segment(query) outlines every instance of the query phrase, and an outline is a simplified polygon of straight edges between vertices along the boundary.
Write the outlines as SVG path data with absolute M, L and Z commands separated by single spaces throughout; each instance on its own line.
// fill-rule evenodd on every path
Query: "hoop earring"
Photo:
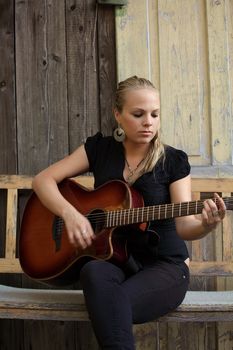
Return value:
M 125 134 L 124 130 L 120 127 L 120 124 L 114 131 L 113 135 L 115 140 L 118 142 L 123 142 L 125 139 Z

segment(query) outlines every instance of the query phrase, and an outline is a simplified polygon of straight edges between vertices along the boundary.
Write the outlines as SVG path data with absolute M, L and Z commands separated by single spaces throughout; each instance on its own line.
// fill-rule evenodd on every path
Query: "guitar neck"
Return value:
M 202 199 L 197 201 L 191 201 L 187 202 L 166 204 L 151 206 L 135 208 L 125 209 L 113 211 L 106 212 L 105 223 L 104 227 L 110 227 L 121 226 L 138 223 L 147 222 L 154 220 L 159 220 L 178 217 L 193 215 L 201 213 L 204 206 Z M 233 210 L 233 197 L 228 197 L 223 199 L 227 208 Z M 217 203 L 217 199 L 212 199 Z

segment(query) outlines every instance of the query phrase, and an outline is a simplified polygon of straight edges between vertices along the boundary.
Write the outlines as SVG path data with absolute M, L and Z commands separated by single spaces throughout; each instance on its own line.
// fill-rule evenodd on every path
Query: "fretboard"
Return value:
M 151 206 L 110 211 L 105 213 L 106 217 L 104 219 L 105 224 L 103 225 L 106 227 L 111 227 L 120 226 L 151 221 L 154 220 L 159 220 L 178 217 L 199 214 L 202 212 L 203 207 L 203 203 L 202 199 L 197 201 L 193 201 L 187 202 L 166 204 Z M 233 206 L 233 197 L 223 198 L 227 208 L 232 210 Z M 216 202 L 216 198 L 212 200 Z

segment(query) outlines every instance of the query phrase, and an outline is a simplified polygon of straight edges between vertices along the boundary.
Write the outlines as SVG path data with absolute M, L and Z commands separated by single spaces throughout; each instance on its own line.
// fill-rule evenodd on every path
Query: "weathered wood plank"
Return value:
M 47 2 L 43 0 L 27 2 L 17 0 L 15 4 L 16 36 L 16 55 L 17 69 L 16 73 L 17 87 L 16 91 L 17 95 L 18 148 L 19 156 L 19 173 L 34 174 L 65 155 L 68 151 L 68 135 L 67 131 L 68 125 L 67 107 L 66 76 L 65 24 L 64 4 L 61 2 L 55 4 L 53 1 Z
M 86 321 L 89 319 L 84 300 L 83 292 L 78 290 L 43 290 L 15 288 L 3 286 L 0 286 L 1 293 L 0 296 L 0 318 L 42 319 L 61 320 L 81 320 Z M 202 322 L 209 321 L 216 321 L 218 320 L 233 321 L 233 292 L 188 292 L 183 303 L 176 309 L 158 320 L 162 321 L 176 319 L 193 321 L 195 317 L 201 317 Z
M 15 33 L 14 12 L 15 0 L 2 0 L 0 3 L 0 63 L 0 174 L 13 174 L 17 173 L 17 123 L 16 114 L 15 77 L 16 70 L 15 61 Z M 0 326 L 1 330 L 0 335 L 0 347 L 7 350 L 14 349 L 18 349 L 22 346 L 23 340 L 23 321 L 18 321 L 14 322 L 10 320 L 0 320 Z M 0 257 L 5 256 L 6 210 L 7 192 L 1 189 L 0 194 Z M 21 275 L 16 276 L 12 274 L 8 275 L 1 273 L 0 278 L 1 283 L 7 283 L 15 285 L 20 285 L 21 279 Z M 7 338 L 10 333 L 10 339 Z
M 0 175 L 0 188 L 3 189 L 31 189 L 32 181 L 32 176 L 24 175 Z
M 0 189 L 31 189 L 32 187 L 32 176 L 20 175 L 0 175 Z M 73 179 L 82 185 L 88 187 L 93 187 L 94 181 L 93 176 L 84 176 L 86 175 L 78 177 L 80 176 L 73 178 Z
M 206 118 L 206 114 L 208 106 L 206 99 L 206 81 L 204 80 L 201 72 L 205 71 L 205 60 L 207 52 L 204 49 L 204 37 L 205 39 L 203 12 L 203 2 L 197 1 L 175 0 L 177 1 L 158 1 L 159 11 L 159 32 L 160 50 L 161 98 L 162 104 L 161 115 L 166 117 L 162 123 L 163 137 L 165 142 L 185 150 L 192 159 L 192 161 L 203 165 L 208 163 L 209 154 L 208 145 L 208 118 Z
M 200 192 L 224 192 L 229 194 L 233 192 L 233 179 L 222 178 L 195 178 L 195 177 L 191 179 L 192 191 L 197 193 L 196 197 L 193 197 L 193 200 L 197 200 L 201 197 L 197 194 Z M 30 189 L 31 187 L 32 176 L 22 175 L 0 175 L 0 188 L 5 189 L 9 188 Z M 80 178 L 76 176 L 77 181 L 84 184 L 84 186 L 86 182 L 89 187 L 93 182 L 93 176 L 81 176 Z
M 14 44 L 14 22 L 13 18 L 14 10 L 14 0 L 0 2 L 0 55 L 1 59 L 0 70 L 0 173 L 17 173 L 17 161 L 16 138 L 16 117 L 15 96 L 14 87 L 15 89 Z M 5 244 L 5 235 L 6 193 L 3 191 L 0 192 L 0 256 L 3 256 Z
M 14 61 L 15 57 L 14 46 L 14 1 L 11 0 L 7 1 L 0 1 L 0 55 L 1 59 L 0 70 L 0 128 L 1 132 L 0 137 L 0 173 L 15 173 L 16 171 L 17 152 L 16 147 L 16 121 L 15 88 L 15 68 Z
M 97 32 L 97 24 L 98 14 L 95 0 L 80 0 L 74 4 L 74 0 L 68 0 L 66 3 L 66 19 L 67 41 L 68 85 L 69 107 L 69 139 L 70 151 L 72 151 L 85 141 L 86 137 L 91 135 L 98 131 L 100 127 L 99 104 L 98 71 Z
M 232 276 L 233 274 L 233 264 L 232 262 L 222 261 L 191 261 L 190 266 L 190 271 L 192 275 L 197 276 L 225 276 Z
M 21 273 L 23 272 L 18 259 L 12 259 L 0 258 L 0 272 L 3 273 Z
M 6 259 L 15 259 L 16 255 L 16 244 L 17 222 L 17 215 L 18 197 L 18 193 L 17 189 L 10 189 L 8 190 L 7 201 L 7 214 L 6 235 L 6 244 L 5 255 Z
M 98 50 L 99 72 L 99 81 L 100 115 L 100 130 L 106 135 L 111 135 L 115 125 L 116 125 L 115 119 L 113 115 L 113 110 L 115 94 L 116 84 L 116 51 L 115 40 L 113 40 L 112 35 L 113 33 L 115 39 L 115 14 L 113 6 L 99 6 L 98 11 Z
M 232 128 L 233 122 L 231 113 L 232 103 L 232 95 L 229 78 L 230 77 L 229 66 L 230 59 L 229 52 L 228 28 L 229 24 L 229 16 L 227 9 L 228 0 L 224 1 L 218 1 L 206 0 L 207 21 L 208 31 L 209 66 L 210 91 L 211 101 L 210 111 L 211 115 L 211 131 L 212 137 L 211 148 L 213 156 L 213 164 L 232 164 Z
M 117 68 L 118 82 L 125 79 L 132 75 L 138 75 L 147 78 L 151 78 L 150 65 L 149 34 L 148 28 L 149 20 L 148 15 L 147 0 L 133 0 L 135 1 L 130 1 L 127 7 L 119 8 L 116 11 L 116 36 L 117 58 Z M 133 37 L 136 40 L 132 40 Z
M 192 191 L 207 192 L 226 192 L 230 193 L 233 192 L 233 178 L 202 178 L 197 178 L 193 177 L 192 180 Z

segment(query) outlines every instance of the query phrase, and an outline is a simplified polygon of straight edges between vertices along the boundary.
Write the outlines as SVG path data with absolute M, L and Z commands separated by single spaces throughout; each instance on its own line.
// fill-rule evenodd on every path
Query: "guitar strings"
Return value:
M 164 204 L 156 206 L 151 206 L 135 208 L 124 208 L 111 211 L 104 211 L 96 213 L 90 213 L 85 216 L 94 224 L 105 224 L 109 216 L 110 222 L 115 224 L 115 226 L 123 221 L 126 224 L 135 223 L 135 216 L 138 218 L 144 214 L 151 219 L 162 219 L 166 218 L 173 217 L 175 211 L 176 215 L 175 216 L 181 216 L 190 215 L 189 211 L 193 212 L 190 214 L 199 214 L 203 208 L 203 201 L 200 200 L 198 201 L 175 203 Z M 222 198 L 227 206 L 233 203 L 233 197 Z M 63 225 L 63 220 L 59 217 L 59 225 Z M 147 220 L 138 220 L 138 224 L 139 223 Z M 217 201 L 214 199 L 215 203 Z

